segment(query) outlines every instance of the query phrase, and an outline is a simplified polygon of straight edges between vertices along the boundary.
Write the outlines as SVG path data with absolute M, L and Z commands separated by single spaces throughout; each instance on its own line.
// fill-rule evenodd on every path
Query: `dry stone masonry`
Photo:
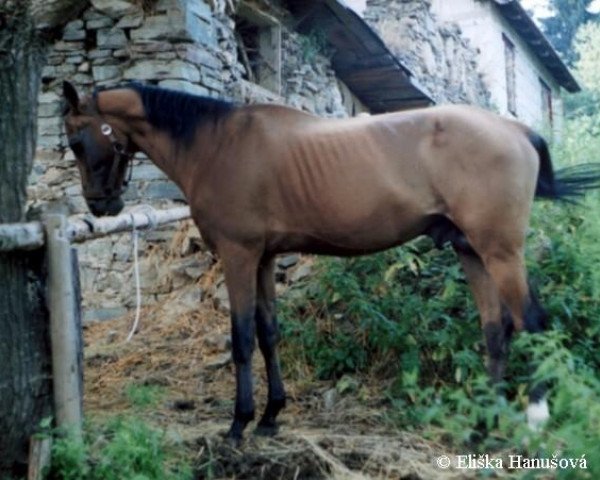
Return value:
M 281 30 L 281 90 L 275 92 L 249 81 L 248 69 L 252 66 L 242 61 L 236 9 L 241 2 L 229 0 L 91 0 L 78 18 L 69 22 L 51 49 L 43 73 L 43 87 L 39 97 L 38 148 L 29 186 L 30 211 L 43 210 L 45 204 L 58 200 L 66 203 L 72 215 L 87 213 L 73 154 L 67 147 L 62 124 L 62 100 L 60 96 L 62 80 L 69 79 L 83 92 L 99 86 L 113 86 L 135 80 L 201 95 L 219 96 L 241 102 L 271 102 L 286 103 L 324 116 L 347 116 L 337 81 L 327 56 L 314 51 L 308 62 L 303 50 L 303 38 L 289 27 L 291 16 L 280 6 L 270 2 L 249 2 L 250 6 L 274 19 Z M 79 246 L 84 304 L 87 319 L 105 319 L 125 313 L 133 305 L 132 250 L 129 234 L 96 240 Z M 184 268 L 165 271 L 164 258 L 172 244 L 173 228 L 144 233 L 140 245 L 143 296 L 145 305 L 161 299 L 185 280 L 192 281 L 209 267 L 203 259 Z M 125 197 L 128 204 L 148 203 L 160 208 L 184 199 L 180 191 L 147 159 L 139 154 L 134 161 L 133 178 Z M 197 229 L 185 226 L 188 248 L 174 256 L 191 253 L 199 242 Z M 222 288 L 219 280 L 215 288 Z
M 456 25 L 439 23 L 431 12 L 431 0 L 368 0 L 364 19 L 377 31 L 388 47 L 414 75 L 417 80 L 428 92 L 436 103 L 466 103 L 489 107 L 490 103 L 489 90 L 478 72 L 477 59 L 478 53 L 461 34 L 460 28 Z

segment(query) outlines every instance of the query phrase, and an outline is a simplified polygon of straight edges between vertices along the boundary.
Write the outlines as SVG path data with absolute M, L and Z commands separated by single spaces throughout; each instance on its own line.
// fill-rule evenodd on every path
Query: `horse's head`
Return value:
M 84 97 L 80 99 L 78 93 L 71 83 L 64 81 L 63 86 L 63 92 L 66 102 L 66 107 L 64 115 L 64 122 L 69 145 L 75 155 L 81 177 L 84 197 L 91 211 L 95 216 L 116 215 L 123 209 L 124 204 L 121 196 L 124 190 L 127 167 L 131 160 L 132 154 L 128 152 L 129 140 L 126 135 L 118 131 L 102 117 L 98 110 L 95 97 Z

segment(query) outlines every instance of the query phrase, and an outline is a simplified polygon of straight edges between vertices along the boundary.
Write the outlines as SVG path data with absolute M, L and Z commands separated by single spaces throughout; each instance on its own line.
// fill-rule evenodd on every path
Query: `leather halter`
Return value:
M 104 122 L 101 125 L 101 133 L 109 139 L 112 145 L 114 153 L 113 161 L 108 179 L 109 185 L 115 185 L 120 165 L 124 162 L 128 165 L 128 173 L 123 182 L 121 190 L 118 192 L 121 194 L 125 191 L 131 181 L 133 168 L 133 159 L 134 153 L 128 152 L 124 146 L 119 142 L 114 134 L 112 127 L 108 123 Z

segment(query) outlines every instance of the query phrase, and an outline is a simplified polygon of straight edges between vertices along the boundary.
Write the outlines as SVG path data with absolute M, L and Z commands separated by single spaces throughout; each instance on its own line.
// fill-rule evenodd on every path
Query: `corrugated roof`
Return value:
M 352 10 L 337 0 L 288 0 L 288 4 L 298 20 L 297 30 L 306 34 L 316 31 L 324 34 L 329 44 L 334 50 L 332 64 L 338 76 L 363 103 L 374 113 L 398 110 L 429 105 L 434 102 L 424 88 L 420 86 L 412 74 L 393 54 L 381 39 L 361 17 Z
M 581 90 L 580 86 L 549 41 L 537 26 L 520 3 L 516 0 L 493 0 L 496 7 L 502 16 L 507 20 L 517 33 L 528 45 L 540 61 L 547 69 L 561 86 L 570 92 L 577 92 Z

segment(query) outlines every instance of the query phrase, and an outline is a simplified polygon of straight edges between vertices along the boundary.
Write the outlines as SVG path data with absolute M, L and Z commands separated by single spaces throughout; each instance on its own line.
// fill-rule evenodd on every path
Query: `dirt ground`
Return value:
M 425 441 L 417 436 L 395 430 L 382 420 L 382 409 L 377 400 L 364 395 L 351 394 L 327 396 L 333 387 L 332 383 L 311 381 L 298 377 L 285 379 L 289 398 L 287 408 L 282 412 L 280 433 L 271 439 L 252 435 L 253 425 L 248 426 L 245 441 L 239 449 L 233 448 L 221 439 L 232 417 L 234 386 L 234 378 L 229 347 L 229 321 L 226 313 L 214 307 L 212 300 L 206 300 L 196 309 L 182 306 L 181 299 L 193 285 L 173 293 L 169 299 L 159 305 L 143 309 L 139 329 L 129 344 L 125 341 L 134 315 L 85 326 L 85 402 L 86 416 L 100 417 L 132 413 L 165 430 L 167 437 L 182 448 L 197 472 L 195 478 L 230 479 L 431 479 L 475 478 L 438 468 L 434 462 L 437 456 L 447 453 L 444 447 Z M 162 395 L 148 408 L 135 407 L 126 392 L 133 385 L 157 386 Z M 259 351 L 255 355 L 255 395 L 258 413 L 263 409 L 266 396 L 266 385 Z

